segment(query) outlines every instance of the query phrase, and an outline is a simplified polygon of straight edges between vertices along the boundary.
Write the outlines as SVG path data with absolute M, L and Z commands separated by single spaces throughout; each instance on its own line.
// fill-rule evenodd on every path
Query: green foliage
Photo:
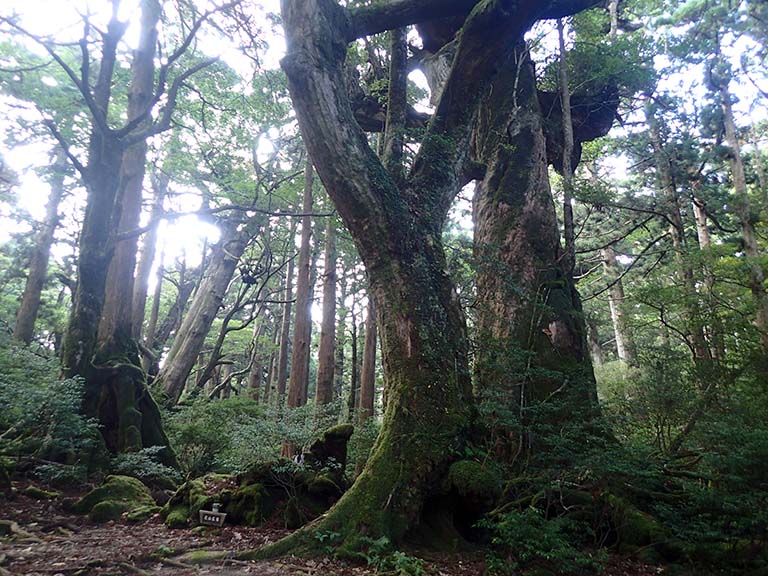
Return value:
M 80 380 L 57 380 L 58 364 L 55 358 L 12 344 L 6 335 L 0 338 L 0 405 L 4 406 L 0 414 L 0 456 L 13 457 L 22 460 L 32 459 L 35 475 L 44 481 L 55 482 L 82 481 L 91 469 L 104 456 L 97 422 L 79 415 L 84 386 Z
M 232 398 L 214 401 L 199 399 L 169 416 L 167 420 L 167 432 L 183 469 L 190 477 L 196 477 L 212 471 L 226 473 L 244 472 L 254 465 L 273 462 L 278 458 L 283 442 L 287 441 L 299 447 L 307 446 L 325 430 L 336 424 L 340 407 L 337 402 L 319 408 L 312 403 L 298 408 L 279 410 L 273 407 L 261 405 L 247 398 Z
M 137 478 L 147 485 L 156 485 L 166 488 L 172 487 L 183 479 L 178 471 L 161 463 L 158 458 L 161 451 L 166 449 L 161 446 L 152 446 L 136 452 L 130 452 L 119 454 L 114 458 L 111 465 L 112 471 L 115 474 Z
M 401 551 L 395 550 L 387 537 L 381 537 L 377 539 L 362 537 L 359 542 L 364 550 L 363 557 L 369 566 L 375 567 L 379 573 L 386 573 L 395 576 L 421 576 L 425 574 L 423 560 L 409 555 Z
M 488 573 L 496 575 L 516 574 L 522 569 L 531 574 L 542 573 L 551 573 L 575 575 L 601 574 L 604 558 L 602 554 L 592 554 L 581 550 L 583 543 L 575 536 L 580 533 L 589 533 L 590 527 L 567 516 L 563 516 L 549 519 L 537 508 L 530 507 L 520 511 L 513 511 L 480 520 L 479 527 L 490 531 L 494 552 L 489 555 L 487 561 Z

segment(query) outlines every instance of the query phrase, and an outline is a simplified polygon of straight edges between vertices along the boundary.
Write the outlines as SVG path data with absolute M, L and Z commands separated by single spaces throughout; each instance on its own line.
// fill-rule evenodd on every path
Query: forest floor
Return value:
M 104 524 L 91 524 L 86 517 L 65 512 L 62 507 L 63 498 L 80 496 L 76 491 L 66 491 L 60 500 L 35 500 L 18 491 L 12 501 L 0 501 L 0 520 L 15 522 L 17 527 L 11 536 L 0 534 L 0 576 L 74 576 L 79 575 L 112 576 L 203 576 L 207 575 L 306 576 L 359 576 L 377 574 L 374 568 L 342 562 L 327 557 L 314 559 L 290 557 L 269 561 L 245 562 L 227 559 L 211 564 L 196 566 L 172 559 L 180 554 L 198 549 L 234 551 L 254 549 L 288 534 L 287 530 L 265 527 L 226 526 L 219 529 L 168 529 L 157 515 L 142 523 L 109 522 Z M 484 573 L 483 553 L 442 554 L 408 550 L 410 554 L 424 558 L 425 576 L 478 576 Z M 612 557 L 604 576 L 649 576 L 662 573 L 663 569 L 618 557 Z

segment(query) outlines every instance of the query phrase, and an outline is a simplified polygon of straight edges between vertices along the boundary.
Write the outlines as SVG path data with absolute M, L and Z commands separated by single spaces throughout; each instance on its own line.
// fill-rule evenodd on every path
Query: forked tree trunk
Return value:
M 398 184 L 374 153 L 353 116 L 345 86 L 343 67 L 347 43 L 360 36 L 401 27 L 426 19 L 464 13 L 473 3 L 462 2 L 377 4 L 351 13 L 332 0 L 283 0 L 282 7 L 288 53 L 282 61 L 301 130 L 313 162 L 356 245 L 367 271 L 381 326 L 382 354 L 389 400 L 379 436 L 362 473 L 337 504 L 320 519 L 273 546 L 268 553 L 282 553 L 298 547 L 316 547 L 316 531 L 334 530 L 347 547 L 359 546 L 361 533 L 372 539 L 384 536 L 397 543 L 418 522 L 426 502 L 435 492 L 456 450 L 464 442 L 471 424 L 472 402 L 465 320 L 447 271 L 440 232 L 451 204 L 462 185 L 472 125 L 482 98 L 499 63 L 506 60 L 513 44 L 540 17 L 565 15 L 564 6 L 557 1 L 512 3 L 502 0 L 480 3 L 466 21 L 448 79 L 409 175 Z
M 33 340 L 35 322 L 39 311 L 41 296 L 48 270 L 48 264 L 55 231 L 59 223 L 58 209 L 65 193 L 64 181 L 67 167 L 67 158 L 63 149 L 57 146 L 55 160 L 51 169 L 50 186 L 50 192 L 46 205 L 46 215 L 37 236 L 29 265 L 29 269 L 13 332 L 13 337 L 21 342 L 29 343 Z
M 328 217 L 326 228 L 323 288 L 323 314 L 321 327 L 318 360 L 316 403 L 322 405 L 332 402 L 334 397 L 335 346 L 336 334 L 336 259 L 335 236 L 335 223 L 332 217 Z
M 118 223 L 117 233 L 128 233 L 126 237 L 118 240 L 108 267 L 105 300 L 99 323 L 99 338 L 100 354 L 107 357 L 113 354 L 120 355 L 126 350 L 135 349 L 132 306 L 133 302 L 134 277 L 138 246 L 138 235 L 129 233 L 138 228 L 142 204 L 147 144 L 145 138 L 128 147 L 123 154 L 120 172 L 120 188 L 117 199 L 114 221 Z M 141 7 L 141 23 L 139 44 L 133 55 L 131 84 L 128 99 L 127 122 L 139 121 L 146 111 L 154 95 L 155 71 L 154 61 L 158 34 L 157 28 L 162 10 L 158 0 L 143 0 Z M 151 117 L 146 117 L 143 126 L 151 122 Z

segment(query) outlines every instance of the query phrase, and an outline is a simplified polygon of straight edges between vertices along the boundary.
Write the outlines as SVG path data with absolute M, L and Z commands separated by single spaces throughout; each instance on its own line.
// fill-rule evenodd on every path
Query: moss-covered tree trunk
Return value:
M 560 405 L 548 417 L 579 425 L 589 421 L 597 409 L 596 390 L 580 301 L 570 274 L 570 263 L 560 244 L 559 230 L 548 178 L 547 151 L 533 68 L 525 47 L 522 43 L 497 77 L 486 108 L 491 111 L 477 126 L 477 156 L 486 166 L 485 176 L 477 185 L 474 202 L 478 324 L 479 342 L 476 365 L 479 390 L 501 392 L 500 398 L 509 398 L 523 425 L 530 423 L 532 406 L 548 402 Z M 498 440 L 505 457 L 514 458 L 523 447 L 523 437 L 511 434 Z
M 312 533 L 317 530 L 338 531 L 345 546 L 354 546 L 361 536 L 385 536 L 396 542 L 418 523 L 425 503 L 435 491 L 456 450 L 465 441 L 471 424 L 472 404 L 465 323 L 461 307 L 448 275 L 441 237 L 442 227 L 452 201 L 464 183 L 473 121 L 500 62 L 507 60 L 513 46 L 535 20 L 585 7 L 589 2 L 513 2 L 504 0 L 383 3 L 349 12 L 331 0 L 283 0 L 282 6 L 288 50 L 283 65 L 304 139 L 318 173 L 353 238 L 367 270 L 378 313 L 388 402 L 382 428 L 367 464 L 353 486 L 327 514 L 310 526 L 270 549 L 273 554 L 298 546 L 316 546 Z M 409 175 L 399 183 L 380 162 L 353 116 L 344 81 L 343 66 L 347 43 L 358 37 L 448 15 L 466 15 L 469 10 L 450 73 Z

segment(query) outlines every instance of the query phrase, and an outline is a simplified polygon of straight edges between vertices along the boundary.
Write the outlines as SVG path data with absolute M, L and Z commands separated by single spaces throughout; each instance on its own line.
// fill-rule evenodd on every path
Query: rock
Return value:
M 24 489 L 23 493 L 28 497 L 33 499 L 42 500 L 46 500 L 57 499 L 62 495 L 58 492 L 54 491 L 47 491 L 37 487 L 33 485 L 29 485 Z
M 135 478 L 124 476 L 113 475 L 106 478 L 104 484 L 92 490 L 71 506 L 71 510 L 76 513 L 89 514 L 90 519 L 95 522 L 105 522 L 118 519 L 125 513 L 129 513 L 136 510 L 149 507 L 157 507 L 147 487 Z

